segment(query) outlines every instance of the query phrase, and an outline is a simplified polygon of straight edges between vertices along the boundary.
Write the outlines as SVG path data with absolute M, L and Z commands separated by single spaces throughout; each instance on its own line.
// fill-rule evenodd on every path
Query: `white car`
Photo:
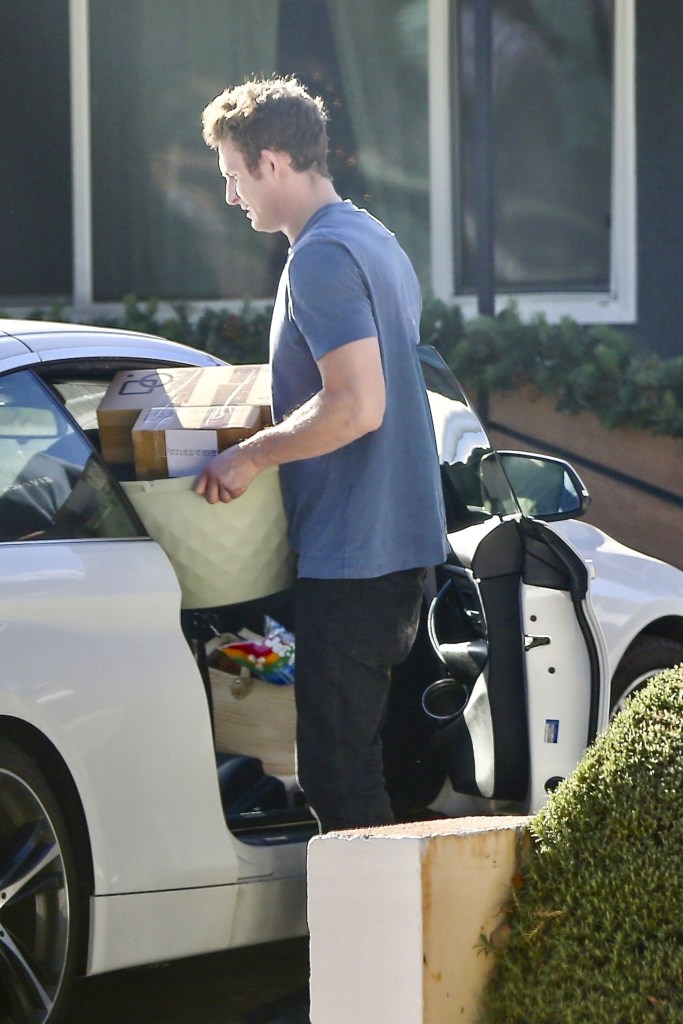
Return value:
M 291 773 L 264 772 L 257 758 L 216 754 L 203 642 L 213 633 L 257 626 L 266 613 L 294 631 L 289 591 L 243 604 L 226 595 L 224 606 L 181 611 L 181 587 L 169 556 L 147 533 L 114 473 L 100 458 L 94 410 L 117 370 L 217 364 L 208 354 L 144 334 L 44 322 L 0 321 L 0 1022 L 53 1022 L 73 977 L 305 933 L 305 851 L 315 827 Z M 385 731 L 386 777 L 399 817 L 458 814 L 465 808 L 532 811 L 570 770 L 624 696 L 657 670 L 683 660 L 683 572 L 615 543 L 598 530 L 575 520 L 588 499 L 575 472 L 560 461 L 516 453 L 496 454 L 456 382 L 433 349 L 421 353 L 441 456 L 452 557 L 431 574 L 422 626 L 412 655 L 397 671 Z

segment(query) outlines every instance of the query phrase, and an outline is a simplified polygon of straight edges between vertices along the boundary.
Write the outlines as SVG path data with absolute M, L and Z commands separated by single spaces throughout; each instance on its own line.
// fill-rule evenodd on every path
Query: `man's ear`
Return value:
M 275 176 L 279 175 L 284 171 L 291 171 L 291 158 L 289 154 L 281 150 L 275 150 L 263 149 L 261 152 L 261 162 L 260 166 L 262 173 L 266 173 Z

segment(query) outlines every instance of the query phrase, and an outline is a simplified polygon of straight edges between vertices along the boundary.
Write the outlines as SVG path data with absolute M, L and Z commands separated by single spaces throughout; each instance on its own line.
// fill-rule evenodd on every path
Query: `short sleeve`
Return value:
M 358 264 L 345 246 L 331 239 L 318 239 L 305 244 L 291 256 L 289 267 L 289 293 L 290 315 L 304 338 L 316 360 L 330 351 L 353 341 L 378 335 L 367 285 Z

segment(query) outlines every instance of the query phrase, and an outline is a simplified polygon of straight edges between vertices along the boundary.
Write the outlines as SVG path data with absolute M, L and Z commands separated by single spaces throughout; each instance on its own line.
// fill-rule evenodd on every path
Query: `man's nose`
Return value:
M 229 205 L 238 205 L 240 202 L 240 198 L 236 188 L 235 182 L 231 179 L 228 179 L 226 186 L 226 203 Z

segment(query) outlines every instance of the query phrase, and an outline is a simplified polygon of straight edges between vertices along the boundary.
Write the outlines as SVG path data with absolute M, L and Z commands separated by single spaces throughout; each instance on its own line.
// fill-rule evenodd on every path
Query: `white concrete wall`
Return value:
M 500 922 L 512 881 L 528 846 L 527 818 L 496 817 L 455 819 L 328 834 L 314 839 L 308 849 L 308 913 L 311 942 L 311 1024 L 476 1024 L 478 996 L 493 965 L 492 958 L 481 953 L 481 935 L 489 936 Z

